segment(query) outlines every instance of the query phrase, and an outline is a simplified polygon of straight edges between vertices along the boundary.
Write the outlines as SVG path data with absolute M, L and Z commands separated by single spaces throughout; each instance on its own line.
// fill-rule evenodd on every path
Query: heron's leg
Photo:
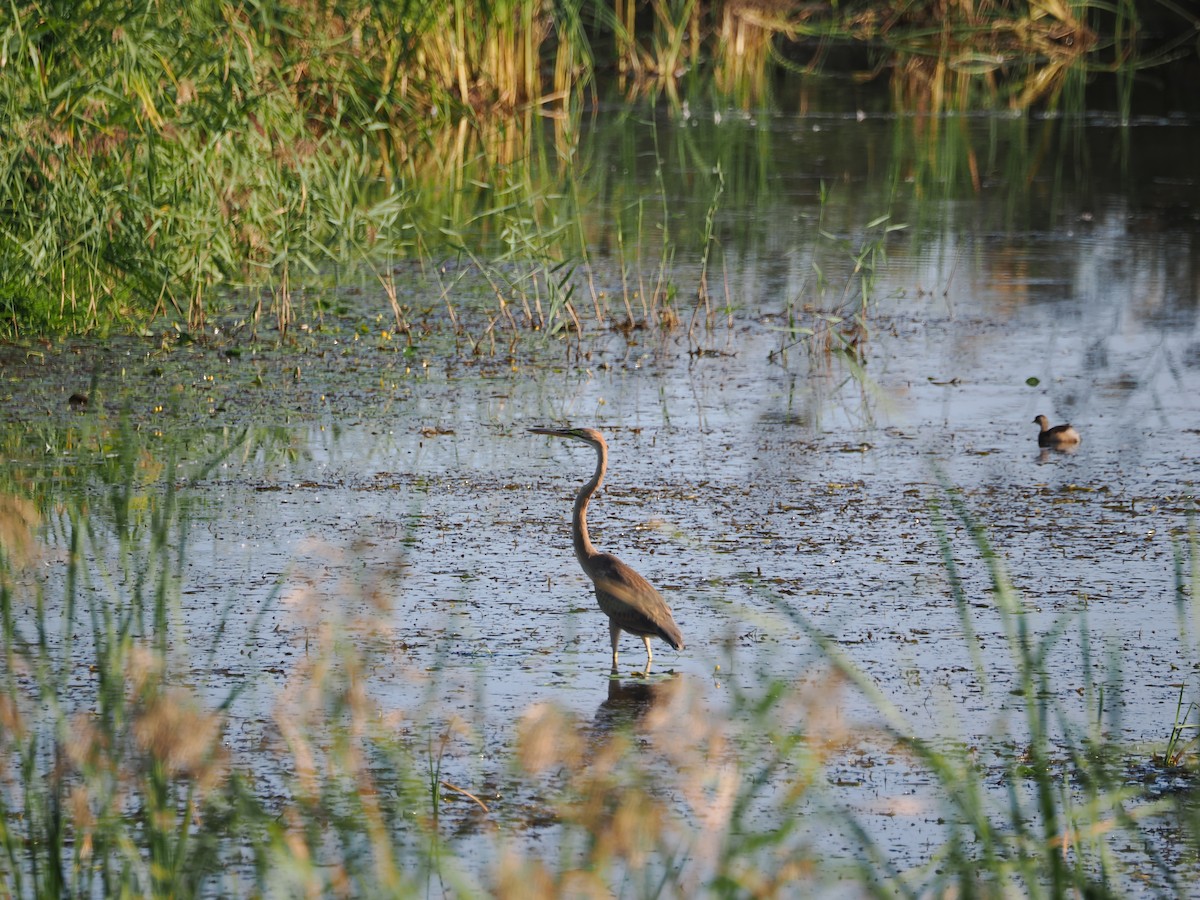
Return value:
M 612 651 L 612 672 L 618 672 L 618 644 L 620 632 L 619 626 L 614 622 L 610 620 L 610 636 Z
M 642 637 L 647 654 L 647 661 L 644 674 L 648 676 L 650 672 L 652 659 L 651 642 L 650 637 L 643 635 Z

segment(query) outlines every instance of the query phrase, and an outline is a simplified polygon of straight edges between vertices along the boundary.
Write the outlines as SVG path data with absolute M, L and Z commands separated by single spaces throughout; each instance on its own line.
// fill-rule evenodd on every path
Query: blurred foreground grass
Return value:
M 1163 748 L 1155 756 L 1110 742 L 1105 722 L 1120 716 L 1119 695 L 1061 695 L 1043 662 L 1063 633 L 1032 634 L 1001 557 L 959 493 L 945 484 L 929 493 L 931 520 L 980 690 L 1013 694 L 1023 712 L 1015 731 L 983 746 L 942 735 L 918 734 L 890 697 L 783 597 L 763 596 L 811 639 L 819 660 L 802 684 L 766 678 L 751 690 L 729 680 L 727 713 L 714 716 L 695 678 L 611 682 L 603 714 L 590 723 L 551 701 L 523 711 L 511 742 L 500 748 L 499 782 L 452 783 L 444 762 L 481 743 L 471 724 L 417 691 L 407 705 L 375 695 L 370 672 L 397 663 L 391 645 L 393 587 L 404 582 L 404 560 L 336 588 L 346 602 L 330 609 L 327 586 L 301 570 L 280 576 L 255 600 L 231 585 L 200 627 L 183 615 L 190 533 L 201 510 L 194 485 L 223 465 L 278 458 L 294 451 L 279 430 L 213 432 L 187 442 L 152 442 L 127 427 L 81 428 L 61 461 L 8 464 L 0 494 L 0 889 L 3 896 L 430 896 L 763 896 L 830 893 L 887 896 L 1118 896 L 1143 890 L 1186 896 L 1200 836 L 1192 795 L 1196 759 L 1188 709 L 1163 726 Z M 879 747 L 931 786 L 937 830 L 922 865 L 902 865 L 837 791 L 834 768 L 853 747 Z M 986 671 L 975 640 L 974 611 L 984 601 L 1002 624 L 1013 680 Z M 1181 621 L 1195 619 L 1197 546 L 1193 532 L 1177 536 L 1176 592 Z M 283 603 L 301 623 L 302 653 L 266 649 L 264 616 Z M 850 726 L 836 711 L 850 692 L 869 702 L 875 724 Z M 251 685 L 274 695 L 249 721 L 235 714 L 239 693 Z M 981 567 L 989 573 L 988 597 L 967 597 L 962 572 Z M 1170 792 L 1155 786 L 1168 776 L 1188 786 Z

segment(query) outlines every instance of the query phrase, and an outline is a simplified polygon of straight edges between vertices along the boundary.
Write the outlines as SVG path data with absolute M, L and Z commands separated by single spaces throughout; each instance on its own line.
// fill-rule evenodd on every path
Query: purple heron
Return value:
M 536 427 L 528 430 L 533 433 L 577 440 L 587 444 L 597 451 L 597 464 L 593 476 L 580 490 L 575 498 L 572 522 L 572 535 L 575 554 L 584 572 L 594 583 L 598 605 L 608 617 L 612 650 L 612 672 L 618 672 L 618 639 L 622 631 L 642 638 L 648 655 L 644 674 L 649 674 L 652 658 L 650 639 L 657 636 L 678 651 L 685 648 L 683 637 L 673 618 L 671 609 L 653 586 L 629 566 L 611 554 L 599 552 L 590 541 L 586 517 L 589 502 L 602 483 L 607 469 L 608 446 L 600 432 L 589 428 L 572 428 L 560 429 Z

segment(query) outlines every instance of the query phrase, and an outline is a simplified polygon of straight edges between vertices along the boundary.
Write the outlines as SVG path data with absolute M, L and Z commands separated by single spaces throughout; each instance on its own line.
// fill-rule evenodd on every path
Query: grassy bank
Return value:
M 240 3 L 15 3 L 0 35 L 0 121 L 8 138 L 0 146 L 0 331 L 10 335 L 141 326 L 167 316 L 199 333 L 213 309 L 237 308 L 249 320 L 268 319 L 283 330 L 310 311 L 299 299 L 316 277 L 357 263 L 408 258 L 430 263 L 448 253 L 517 261 L 550 292 L 555 311 L 580 283 L 564 275 L 586 266 L 592 250 L 579 216 L 591 193 L 576 171 L 580 116 L 601 72 L 631 98 L 704 94 L 754 104 L 768 103 L 773 77 L 796 68 L 819 72 L 831 47 L 856 46 L 862 75 L 891 78 L 897 105 L 922 110 L 1057 103 L 1098 67 L 1131 74 L 1180 50 L 1182 35 L 1146 44 L 1138 27 L 1140 8 L 1124 3 L 1109 13 L 1083 4 L 952 4 L 937 11 L 911 5 L 823 11 L 793 3 L 539 4 L 517 0 L 491 5 L 402 3 L 337 5 L 260 0 Z M 380 288 L 400 329 L 406 320 L 385 278 Z M 630 252 L 645 235 L 628 235 Z

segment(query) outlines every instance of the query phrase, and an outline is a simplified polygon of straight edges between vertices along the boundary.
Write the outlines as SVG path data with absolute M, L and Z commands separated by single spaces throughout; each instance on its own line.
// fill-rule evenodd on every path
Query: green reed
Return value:
M 184 690 L 171 686 L 177 663 L 171 625 L 187 543 L 189 517 L 183 512 L 175 475 L 178 458 L 170 451 L 159 464 L 139 455 L 131 430 L 124 424 L 112 430 L 82 429 L 56 473 L 64 493 L 49 503 L 26 504 L 21 518 L 6 517 L 5 530 L 13 538 L 42 521 L 64 554 L 47 580 L 28 578 L 38 545 L 7 539 L 0 563 L 0 611 L 5 676 L 1 744 L 11 766 L 0 769 L 0 841 L 4 881 L 16 896 L 171 893 L 171 886 L 194 884 L 218 861 L 211 858 L 212 846 L 239 830 L 218 814 L 206 821 L 220 831 L 192 828 L 202 810 L 240 802 L 237 782 L 224 780 L 217 719 Z M 4 496 L 16 503 L 37 470 L 8 467 Z M 27 547 L 23 555 L 13 554 L 13 546 Z
M 200 330 L 223 285 L 263 286 L 271 295 L 270 313 L 283 332 L 292 320 L 294 289 L 334 263 L 362 258 L 385 236 L 393 250 L 418 251 L 420 238 L 401 230 L 419 222 L 406 172 L 428 152 L 433 129 L 409 126 L 428 119 L 432 109 L 449 121 L 477 106 L 476 90 L 496 95 L 491 103 L 529 103 L 544 96 L 537 83 L 547 24 L 532 16 L 533 3 L 509 3 L 496 18 L 459 5 L 443 16 L 426 4 L 367 4 L 355 11 L 264 0 L 255 3 L 135 8 L 98 4 L 85 15 L 69 6 L 17 6 L 4 31 L 5 77 L 0 84 L 0 114 L 15 137 L 0 150 L 0 208 L 7 210 L 0 233 L 0 314 L 11 330 L 130 324 L 168 312 Z M 569 15 L 558 24 L 556 48 L 565 71 L 587 70 L 567 39 L 579 26 Z M 458 35 L 483 66 L 444 45 L 447 35 Z M 481 32 L 490 22 L 509 23 L 500 35 Z M 452 70 L 429 64 L 452 59 Z
M 586 884 L 599 891 L 622 883 L 639 897 L 689 895 L 698 890 L 723 896 L 857 890 L 873 896 L 1119 896 L 1134 890 L 1147 871 L 1173 895 L 1186 896 L 1187 882 L 1155 847 L 1168 829 L 1167 845 L 1195 850 L 1200 837 L 1186 802 L 1162 798 L 1127 778 L 1139 754 L 1108 737 L 1119 732 L 1120 664 L 1110 658 L 1100 691 L 1088 687 L 1079 717 L 1075 695 L 1057 690 L 1046 662 L 1074 626 L 1079 629 L 1082 672 L 1105 671 L 1092 656 L 1087 619 L 1064 618 L 1043 634 L 1032 631 L 1023 599 L 983 526 L 958 492 L 944 483 L 929 499 L 932 527 L 939 543 L 964 637 L 975 660 L 974 684 L 982 693 L 1017 698 L 1011 730 L 990 736 L 957 736 L 950 716 L 939 734 L 921 734 L 890 696 L 786 597 L 774 597 L 766 584 L 756 591 L 807 634 L 817 650 L 809 679 L 786 684 L 764 671 L 751 689 L 721 680 L 731 698 L 727 718 L 698 715 L 684 684 L 672 681 L 641 688 L 656 695 L 645 718 L 588 746 L 574 717 L 550 707 L 537 707 L 524 718 L 520 765 L 549 785 L 565 840 L 579 832 L 584 855 L 548 869 L 526 860 L 514 870 L 552 895 Z M 924 814 L 942 826 L 923 863 L 903 870 L 830 786 L 839 757 L 858 746 L 906 758 L 911 770 L 927 777 L 935 807 Z M 998 620 L 1010 665 L 983 669 L 976 617 Z M 850 726 L 829 712 L 847 692 L 867 699 L 879 723 Z M 813 821 L 821 835 L 840 834 L 858 848 L 853 859 L 835 863 L 803 827 Z M 982 568 L 986 593 L 970 597 L 963 571 Z M 634 827 L 641 854 L 606 836 Z M 674 796 L 676 803 L 644 805 L 647 797 Z M 1194 753 L 1184 763 L 1194 772 Z
M 1125 775 L 1137 752 L 1110 739 L 1119 720 L 1120 666 L 1111 658 L 1099 689 L 1064 696 L 1047 674 L 1046 659 L 1077 625 L 1083 671 L 1096 671 L 1085 618 L 1064 618 L 1043 634 L 1035 632 L 1002 557 L 961 494 L 943 483 L 929 498 L 930 517 L 979 691 L 1017 698 L 1011 733 L 989 737 L 918 733 L 893 699 L 789 601 L 748 575 L 746 583 L 811 640 L 811 678 L 789 684 L 764 671 L 750 680 L 713 673 L 728 703 L 717 716 L 689 678 L 610 683 L 615 720 L 600 728 L 548 703 L 526 710 L 488 780 L 501 803 L 446 780 L 449 757 L 478 755 L 483 741 L 475 726 L 438 708 L 433 689 L 397 708 L 372 695 L 371 672 L 395 664 L 386 629 L 403 561 L 334 586 L 314 577 L 283 578 L 245 618 L 237 590 L 217 612 L 209 640 L 189 643 L 182 607 L 199 482 L 243 459 L 284 466 L 293 450 L 285 431 L 207 432 L 174 442 L 99 422 L 63 435 L 6 433 L 0 522 L 0 888 L 15 896 L 383 893 L 410 897 L 436 891 L 546 897 L 621 889 L 640 897 L 792 893 L 850 884 L 875 895 L 1070 896 L 1129 890 L 1129 848 L 1172 891 L 1187 892 L 1146 831 L 1172 829 L 1178 845 L 1196 847 L 1200 834 L 1186 803 L 1156 797 Z M 855 746 L 901 756 L 930 782 L 943 832 L 923 865 L 902 870 L 834 789 L 831 772 Z M 239 693 L 267 661 L 256 647 L 265 612 L 284 598 L 307 638 L 277 688 L 252 752 L 225 747 Z M 1194 748 L 1183 741 L 1183 694 L 1175 727 L 1164 721 L 1165 755 L 1150 765 L 1195 771 Z M 471 819 L 448 814 L 448 796 L 473 808 L 481 826 L 466 832 L 491 852 L 485 867 L 460 854 L 454 830 Z M 246 676 L 205 695 L 200 689 L 232 641 L 244 641 Z M 985 670 L 977 636 L 982 617 L 999 624 L 1010 665 Z M 840 862 L 827 860 L 806 824 L 816 822 L 862 849 Z M 522 845 L 526 816 L 552 825 L 558 853 L 533 852 Z M 878 722 L 853 726 L 830 712 L 854 691 L 868 700 Z M 43 462 L 11 462 L 34 443 L 62 448 L 47 479 Z M 1194 543 L 1178 554 L 1180 595 L 1188 594 L 1198 568 Z M 49 552 L 49 578 L 27 577 L 37 555 Z M 400 545 L 421 539 L 416 516 Z M 330 591 L 356 602 L 330 606 Z
M 385 258 L 416 258 L 432 264 L 460 237 L 478 258 L 494 262 L 492 236 L 507 233 L 509 205 L 546 208 L 572 196 L 557 212 L 562 239 L 541 234 L 547 215 L 526 216 L 508 252 L 520 255 L 527 236 L 537 235 L 530 263 L 580 264 L 593 314 L 601 319 L 581 201 L 593 190 L 571 173 L 584 99 L 596 91 L 593 69 L 615 59 L 632 95 L 647 90 L 676 104 L 714 92 L 748 106 L 765 102 L 773 68 L 789 68 L 808 43 L 865 42 L 894 54 L 895 103 L 902 109 L 929 112 L 1081 101 L 1083 78 L 1097 69 L 1121 74 L 1123 103 L 1131 104 L 1132 71 L 1168 60 L 1184 46 L 1177 36 L 1166 47 L 1146 47 L 1135 24 L 1145 9 L 1129 0 L 1112 13 L 1080 3 L 952 3 L 937 10 L 908 4 L 867 14 L 786 2 L 759 4 L 656 0 L 642 14 L 632 1 L 609 10 L 574 1 L 545 7 L 529 0 L 328 4 L 281 0 L 163 6 L 132 1 L 115 4 L 15 3 L 0 29 L 0 118 L 10 139 L 0 145 L 0 325 L 7 333 L 135 327 L 165 315 L 198 332 L 243 289 L 255 299 L 248 315 L 269 320 L 281 333 L 308 314 L 306 290 L 332 270 Z M 557 132 L 548 144 L 535 135 L 548 120 Z M 482 195 L 509 191 L 506 202 L 490 207 Z M 557 281 L 558 308 L 582 312 L 560 298 L 570 289 Z
M 0 894 L 7 896 L 204 896 L 247 893 L 288 895 L 358 886 L 358 892 L 414 896 L 434 877 L 468 892 L 472 886 L 451 869 L 441 872 L 437 798 L 422 781 L 418 742 L 407 740 L 403 721 L 364 695 L 362 682 L 383 646 L 363 641 L 364 622 L 332 616 L 325 600 L 282 578 L 256 602 L 235 589 L 208 610 L 185 614 L 181 598 L 189 573 L 190 530 L 212 511 L 196 504 L 196 484 L 245 461 L 285 469 L 294 450 L 286 430 L 195 431 L 172 439 L 102 419 L 66 429 L 7 429 L 2 438 L 6 459 L 0 490 Z M 265 663 L 256 651 L 266 615 L 277 607 L 286 586 L 289 604 L 309 634 L 304 654 L 272 705 L 270 723 L 249 753 L 226 746 L 235 706 L 244 691 L 259 692 Z M 369 610 L 378 609 L 397 571 L 374 572 L 356 585 Z M 434 728 L 434 710 L 411 711 Z M 450 725 L 446 741 L 461 733 Z
M 1025 896 L 1119 895 L 1132 886 L 1115 851 L 1117 844 L 1145 849 L 1144 864 L 1178 894 L 1185 890 L 1170 864 L 1156 852 L 1143 829 L 1157 830 L 1175 803 L 1145 794 L 1125 778 L 1124 763 L 1133 751 L 1110 742 L 1105 735 L 1103 695 L 1089 690 L 1085 699 L 1093 725 L 1081 731 L 1074 723 L 1068 699 L 1048 680 L 1046 660 L 1071 625 L 1065 619 L 1045 634 L 1030 631 L 1022 597 L 1009 579 L 1004 562 L 961 495 L 943 482 L 939 494 L 930 497 L 931 522 L 938 540 L 965 641 L 973 659 L 976 682 L 985 693 L 1004 692 L 1020 698 L 1021 722 L 1011 748 L 1002 739 L 992 748 L 954 746 L 952 737 L 918 735 L 889 697 L 805 617 L 785 606 L 849 683 L 870 700 L 888 732 L 913 756 L 915 767 L 930 773 L 943 805 L 938 817 L 946 822 L 945 842 L 933 848 L 926 866 L 885 877 L 873 863 L 868 878 L 886 892 L 907 896 L 955 894 L 1006 897 L 1014 890 Z M 971 609 L 961 575 L 961 567 L 978 563 L 988 573 L 990 611 L 999 619 L 1011 660 L 1011 676 L 984 670 Z M 1092 669 L 1086 618 L 1078 622 L 1084 672 Z M 1118 695 L 1119 663 L 1110 660 L 1109 696 Z M 1175 840 L 1194 846 L 1200 836 L 1183 824 Z M 951 522 L 967 537 L 965 546 L 951 539 Z M 988 786 L 999 777 L 1006 788 L 1002 793 Z M 975 562 L 961 562 L 973 549 Z M 880 851 L 866 842 L 872 855 Z

